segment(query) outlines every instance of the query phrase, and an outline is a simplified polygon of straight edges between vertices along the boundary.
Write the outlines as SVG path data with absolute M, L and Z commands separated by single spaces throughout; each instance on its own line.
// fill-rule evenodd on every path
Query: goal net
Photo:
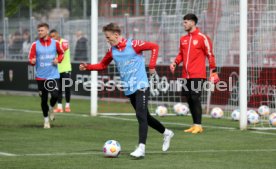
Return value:
M 275 105 L 276 101 L 274 92 L 276 83 L 275 77 L 276 51 L 275 37 L 276 27 L 276 0 L 252 0 L 248 1 L 248 18 L 247 23 L 248 27 L 247 31 L 248 51 L 247 59 L 248 65 L 247 69 L 248 77 L 239 77 L 239 66 L 244 65 L 239 60 L 240 49 L 239 44 L 240 21 L 239 0 L 164 0 L 160 1 L 154 0 L 137 0 L 135 1 L 119 1 L 115 3 L 112 1 L 99 1 L 99 19 L 98 60 L 101 60 L 108 48 L 108 46 L 101 31 L 102 26 L 110 22 L 117 22 L 123 30 L 123 37 L 156 42 L 160 45 L 157 67 L 158 78 L 151 87 L 150 106 L 149 105 L 150 112 L 154 113 L 157 106 L 162 105 L 167 106 L 169 114 L 174 114 L 173 107 L 177 102 L 185 102 L 181 95 L 177 82 L 177 78 L 181 76 L 181 66 L 177 68 L 175 76 L 169 72 L 169 65 L 174 59 L 178 52 L 178 46 L 180 37 L 185 34 L 182 24 L 182 19 L 185 14 L 190 13 L 195 13 L 199 19 L 198 26 L 202 32 L 208 35 L 211 39 L 213 43 L 213 47 L 220 79 L 227 84 L 227 88 L 223 91 L 215 89 L 213 92 L 203 91 L 202 98 L 203 109 L 205 114 L 209 114 L 212 108 L 219 107 L 225 112 L 223 118 L 231 119 L 232 110 L 239 109 L 239 97 L 247 97 L 248 103 L 247 102 L 248 109 L 258 112 L 258 108 L 263 105 L 269 107 L 271 113 L 275 111 Z M 117 90 L 110 92 L 105 89 L 98 92 L 99 104 L 99 114 L 102 106 L 110 107 L 110 112 L 115 113 L 128 112 L 131 108 L 126 104 L 127 100 L 121 91 Z M 106 71 L 100 72 L 98 79 L 105 82 L 117 84 L 119 79 L 119 75 L 112 63 Z M 269 115 L 259 115 L 259 119 L 258 123 L 248 124 L 252 127 L 272 127 L 269 123 Z M 239 96 L 239 78 L 247 78 L 248 86 L 247 96 Z M 146 52 L 144 53 L 147 64 L 150 57 L 150 53 Z M 119 107 L 117 109 L 108 105 L 112 104 Z

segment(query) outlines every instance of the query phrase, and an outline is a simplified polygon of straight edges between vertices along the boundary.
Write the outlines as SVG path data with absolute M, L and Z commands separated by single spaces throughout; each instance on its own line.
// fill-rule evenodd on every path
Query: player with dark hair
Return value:
M 32 44 L 29 54 L 29 61 L 31 65 L 35 66 L 36 70 L 36 79 L 38 86 L 39 94 L 41 98 L 41 107 L 43 112 L 44 120 L 44 128 L 48 129 L 50 126 L 48 115 L 49 110 L 52 111 L 52 107 L 56 104 L 58 96 L 59 81 L 58 80 L 60 77 L 57 66 L 57 64 L 61 62 L 63 58 L 64 52 L 58 41 L 52 39 L 48 36 L 49 32 L 49 25 L 46 23 L 40 23 L 37 27 L 39 39 Z M 49 91 L 51 94 L 50 107 L 49 109 L 48 102 L 48 95 Z M 51 113 L 51 120 L 55 119 L 54 118 L 54 113 Z
M 69 79 L 71 79 L 71 70 L 72 70 L 71 66 L 70 55 L 69 42 L 66 40 L 60 37 L 58 32 L 54 29 L 53 28 L 50 32 L 50 37 L 58 41 L 63 49 L 64 51 L 64 58 L 61 63 L 58 64 L 58 70 L 60 74 L 60 82 L 61 86 L 59 92 L 58 102 L 57 107 L 58 108 L 54 109 L 54 112 L 59 113 L 63 112 L 62 101 L 62 89 L 64 84 L 67 87 L 64 87 L 65 91 L 65 97 L 66 103 L 65 108 L 65 112 L 71 112 L 70 106 L 70 102 L 71 94 L 70 87 L 68 87 L 70 82 Z M 63 84 L 62 82 L 63 80 Z
M 202 33 L 200 31 L 196 26 L 198 19 L 195 14 L 188 14 L 183 17 L 183 25 L 185 30 L 188 34 L 181 37 L 180 42 L 179 52 L 174 61 L 170 66 L 171 72 L 174 73 L 176 65 L 178 65 L 183 61 L 182 76 L 184 84 L 183 88 L 182 93 L 186 98 L 191 112 L 193 121 L 193 125 L 188 129 L 184 132 L 190 132 L 194 134 L 203 132 L 203 129 L 201 125 L 202 118 L 201 95 L 202 85 L 206 78 L 206 57 L 208 58 L 210 67 L 210 80 L 216 84 L 219 80 L 218 74 L 216 73 L 216 69 L 215 58 L 212 49 L 212 44 L 210 38 Z
M 170 141 L 174 134 L 171 130 L 166 129 L 160 122 L 150 115 L 148 108 L 149 86 L 148 78 L 146 72 L 145 66 L 145 62 L 142 53 L 143 51 L 150 50 L 152 51 L 149 66 L 149 73 L 154 75 L 155 71 L 156 61 L 158 56 L 158 52 L 159 48 L 157 44 L 151 42 L 147 42 L 139 40 L 125 39 L 121 36 L 121 30 L 119 26 L 115 23 L 111 23 L 103 27 L 103 31 L 105 35 L 106 40 L 111 46 L 105 56 L 100 63 L 96 64 L 80 64 L 80 70 L 98 71 L 106 69 L 112 60 L 114 60 L 118 71 L 125 88 L 124 94 L 129 98 L 132 105 L 136 112 L 136 116 L 139 124 L 139 145 L 135 151 L 130 154 L 132 156 L 137 158 L 145 156 L 145 146 L 147 137 L 148 129 L 148 125 L 164 135 L 164 140 L 162 148 L 163 151 L 167 151 L 170 145 Z

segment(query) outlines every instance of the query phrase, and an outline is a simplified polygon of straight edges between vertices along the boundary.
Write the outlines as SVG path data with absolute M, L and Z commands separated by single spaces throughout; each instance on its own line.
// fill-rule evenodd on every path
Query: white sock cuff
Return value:
M 170 134 L 170 130 L 169 130 L 166 128 L 163 134 L 166 135 Z
M 44 117 L 44 122 L 49 122 L 49 118 L 48 117 Z
M 139 148 L 143 148 L 141 149 L 145 150 L 145 144 L 141 143 L 139 144 Z

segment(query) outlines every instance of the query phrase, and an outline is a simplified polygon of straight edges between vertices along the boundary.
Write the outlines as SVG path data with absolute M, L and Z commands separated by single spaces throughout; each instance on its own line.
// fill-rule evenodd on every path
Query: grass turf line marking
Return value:
M 170 151 L 166 152 L 158 151 L 147 151 L 147 154 L 177 154 L 194 153 L 239 153 L 244 152 L 242 153 L 261 152 L 276 152 L 276 149 L 249 149 L 231 150 L 219 150 L 211 149 L 209 150 L 193 150 L 175 151 Z M 79 152 L 75 152 L 51 153 L 39 153 L 21 154 L 16 154 L 6 153 L 0 154 L 1 155 L 10 157 L 27 156 L 68 156 L 87 155 L 103 155 L 103 153 L 99 151 L 95 152 L 82 152 L 84 153 Z M 128 155 L 129 152 L 122 152 L 122 154 L 127 155 Z
M 30 110 L 24 109 L 16 109 L 10 108 L 0 107 L 0 110 L 13 111 L 23 112 L 32 113 L 41 113 L 41 111 Z M 98 117 L 105 118 L 114 119 L 118 120 L 129 121 L 135 122 L 137 121 L 136 119 L 132 119 L 120 117 L 106 116 L 101 116 L 101 115 Z M 208 128 L 220 129 L 236 131 L 235 130 L 239 131 L 237 130 L 239 129 L 232 127 L 227 127 L 213 126 L 209 126 L 203 125 L 203 127 Z M 71 114 L 59 113 L 59 115 L 69 116 L 80 117 L 90 117 L 89 115 L 81 114 Z M 276 136 L 276 133 L 272 133 L 259 131 L 252 131 L 248 130 L 248 132 L 258 134 L 272 135 Z M 186 126 L 190 126 L 190 124 L 181 123 L 167 122 L 161 122 L 164 124 L 173 125 Z
M 241 131 L 236 128 L 232 127 L 225 127 L 215 126 L 211 126 L 203 125 L 203 127 L 207 128 L 220 129 L 224 130 L 239 131 Z M 138 121 L 136 119 L 132 119 L 120 117 L 103 116 L 101 116 L 99 117 L 106 118 L 115 119 L 119 120 L 128 121 L 136 121 L 134 122 Z M 169 122 L 160 122 L 163 124 L 171 125 L 186 126 L 190 126 L 190 124 L 181 123 Z M 276 136 L 276 133 L 265 132 L 259 131 L 253 131 L 247 130 L 248 132 L 258 134 L 272 135 Z
M 106 118 L 115 119 L 127 121 L 138 121 L 135 119 L 131 119 L 120 117 L 113 117 L 105 116 L 101 116 L 102 118 Z M 203 127 L 210 128 L 216 128 L 230 130 L 236 130 L 236 128 L 230 127 L 225 127 L 213 126 L 209 126 L 203 125 Z M 171 125 L 187 126 L 190 126 L 190 124 L 181 123 L 169 122 L 162 122 L 160 123 Z
M 137 121 L 136 119 L 132 119 L 120 117 L 108 116 L 104 116 L 100 115 L 99 117 L 103 118 L 107 118 L 119 120 L 128 121 L 132 121 L 136 122 Z M 29 112 L 36 113 L 40 113 L 40 111 L 36 111 L 23 109 L 19 109 L 5 108 L 0 107 L 0 110 L 14 111 Z M 210 128 L 216 128 L 230 130 L 236 130 L 236 128 L 230 127 L 225 127 L 213 126 L 209 126 L 203 125 L 203 127 Z M 164 124 L 176 125 L 185 126 L 190 126 L 190 124 L 181 123 L 167 122 L 161 122 Z M 89 115 L 72 114 L 65 114 L 59 113 L 59 115 L 74 116 L 78 117 L 81 116 L 85 117 L 89 117 Z
M 14 154 L 4 152 L 0 152 L 0 156 L 16 156 L 18 155 Z

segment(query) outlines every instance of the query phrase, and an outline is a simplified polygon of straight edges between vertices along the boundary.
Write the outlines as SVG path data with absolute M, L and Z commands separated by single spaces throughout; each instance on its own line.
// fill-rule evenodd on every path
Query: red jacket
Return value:
M 195 78 L 202 78 L 206 79 L 206 57 L 207 57 L 209 61 L 210 69 L 214 69 L 216 68 L 215 59 L 212 49 L 212 44 L 210 38 L 202 33 L 200 31 L 197 27 L 194 31 L 180 38 L 180 43 L 179 52 L 177 56 L 176 57 L 175 62 L 177 65 L 183 62 L 182 78 L 188 78 L 186 79 Z
M 157 44 L 149 42 L 147 42 L 139 40 L 132 40 L 132 46 L 134 50 L 137 54 L 141 54 L 143 50 L 144 51 L 147 50 L 151 50 L 152 52 L 150 60 L 149 67 L 150 69 L 154 69 L 156 65 L 156 61 L 158 56 L 159 47 Z M 112 56 L 112 52 L 111 47 L 107 52 L 105 56 L 103 58 L 100 63 L 96 64 L 88 64 L 87 66 L 87 70 L 102 70 L 106 69 L 110 62 L 113 60 Z M 116 46 L 118 49 L 119 50 L 123 50 L 125 49 L 127 40 L 125 39 L 124 39 Z

